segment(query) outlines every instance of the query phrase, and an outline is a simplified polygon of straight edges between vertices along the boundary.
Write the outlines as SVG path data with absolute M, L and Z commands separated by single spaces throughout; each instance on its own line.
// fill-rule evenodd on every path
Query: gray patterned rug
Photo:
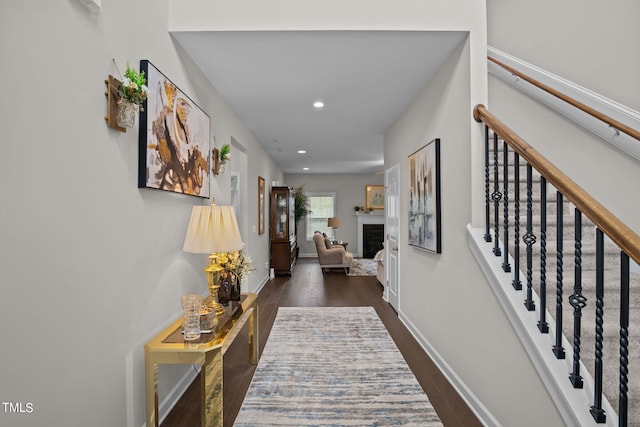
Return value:
M 234 426 L 443 426 L 436 413 L 375 311 L 372 307 L 346 307 L 304 308 L 280 307 L 279 311 L 252 381 Z
M 348 276 L 375 276 L 377 272 L 377 262 L 371 259 L 359 258 L 353 260 L 351 266 L 349 270 Z

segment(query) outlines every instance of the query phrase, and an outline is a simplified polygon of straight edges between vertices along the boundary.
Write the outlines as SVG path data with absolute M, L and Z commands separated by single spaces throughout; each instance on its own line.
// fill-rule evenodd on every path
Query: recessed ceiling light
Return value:
M 304 154 L 308 152 L 305 150 L 298 150 L 297 153 L 302 154 Z
M 304 167 L 304 168 L 302 169 L 306 171 L 310 169 L 308 167 Z
M 319 109 L 324 107 L 324 102 L 320 101 L 315 101 L 313 105 L 315 108 Z

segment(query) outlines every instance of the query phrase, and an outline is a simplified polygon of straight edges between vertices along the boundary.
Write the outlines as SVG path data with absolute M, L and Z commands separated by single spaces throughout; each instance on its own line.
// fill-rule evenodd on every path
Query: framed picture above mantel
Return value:
M 409 232 L 409 245 L 436 253 L 441 253 L 441 203 L 440 180 L 440 139 L 434 139 L 408 157 L 409 169 L 409 216 L 408 220 Z
M 210 118 L 202 109 L 163 74 L 149 60 L 140 60 L 140 70 L 146 75 L 149 91 L 149 95 L 140 113 L 139 140 L 139 163 L 138 188 L 153 188 L 206 198 L 210 196 L 209 184 L 210 170 Z
M 366 185 L 366 209 L 379 210 L 384 210 L 384 185 Z

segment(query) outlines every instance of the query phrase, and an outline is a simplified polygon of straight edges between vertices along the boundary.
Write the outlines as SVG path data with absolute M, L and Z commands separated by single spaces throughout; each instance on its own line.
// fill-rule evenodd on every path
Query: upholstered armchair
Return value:
M 379 250 L 374 257 L 374 261 L 376 261 L 377 265 L 377 271 L 376 275 L 379 282 L 384 286 L 386 282 L 385 269 L 384 271 L 385 256 L 385 252 L 384 248 Z
M 320 265 L 324 274 L 325 268 L 344 268 L 347 274 L 353 260 L 353 254 L 346 251 L 344 247 L 339 245 L 332 246 L 329 240 L 324 237 L 321 233 L 315 233 L 313 239 L 315 244 Z

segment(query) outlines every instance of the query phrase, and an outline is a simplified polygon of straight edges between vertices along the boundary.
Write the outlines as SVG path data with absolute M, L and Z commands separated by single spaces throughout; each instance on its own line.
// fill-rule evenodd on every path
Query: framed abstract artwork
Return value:
M 150 95 L 143 104 L 140 115 L 139 138 L 139 162 L 138 187 L 158 189 L 206 198 L 210 196 L 209 183 L 210 165 L 210 117 L 150 62 L 146 60 L 140 60 L 140 68 L 145 74 Z
M 258 222 L 258 234 L 260 235 L 264 234 L 265 230 L 265 205 L 266 201 L 265 196 L 266 198 L 265 191 L 265 182 L 264 177 L 258 176 L 258 217 L 259 215 Z
M 436 253 L 441 253 L 441 203 L 440 180 L 440 139 L 435 139 L 409 156 L 409 207 L 408 211 L 409 245 Z
M 368 209 L 379 210 L 384 209 L 384 185 L 366 185 L 366 208 Z

